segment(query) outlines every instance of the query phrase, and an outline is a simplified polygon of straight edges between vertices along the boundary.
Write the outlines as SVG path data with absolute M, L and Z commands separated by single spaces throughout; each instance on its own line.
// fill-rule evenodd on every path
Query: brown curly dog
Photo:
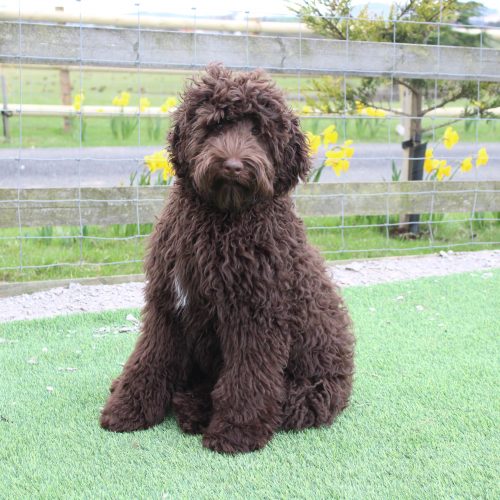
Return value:
M 295 215 L 289 192 L 307 175 L 310 165 L 306 141 L 298 120 L 286 104 L 282 94 L 264 72 L 234 73 L 219 65 L 212 65 L 185 90 L 183 101 L 174 114 L 169 144 L 177 179 L 151 237 L 145 268 L 147 280 L 142 333 L 120 376 L 112 383 L 110 396 L 101 415 L 101 426 L 112 431 L 132 431 L 160 424 L 171 407 L 183 432 L 203 434 L 203 445 L 219 452 L 245 452 L 263 448 L 277 430 L 299 429 L 327 425 L 347 406 L 352 384 L 354 340 L 347 311 L 330 280 L 320 255 L 307 244 L 303 223 Z

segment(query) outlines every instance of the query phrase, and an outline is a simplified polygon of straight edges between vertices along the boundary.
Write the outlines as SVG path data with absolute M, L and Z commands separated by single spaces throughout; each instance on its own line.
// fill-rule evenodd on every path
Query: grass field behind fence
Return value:
M 347 120 L 331 118 L 307 118 L 301 118 L 302 129 L 318 133 L 331 124 L 335 124 L 339 132 L 339 142 L 349 139 L 354 142 L 400 144 L 401 138 L 396 132 L 396 127 L 401 122 L 399 118 L 369 119 L 358 118 Z M 85 135 L 81 147 L 130 146 L 155 146 L 159 149 L 163 148 L 171 120 L 166 116 L 161 118 L 160 131 L 157 138 L 148 135 L 148 118 L 141 118 L 141 133 L 138 126 L 129 138 L 121 140 L 113 138 L 110 123 L 110 118 L 102 117 L 85 118 Z M 27 116 L 22 119 L 22 148 L 63 147 L 80 147 L 80 122 L 77 116 L 74 120 L 74 125 L 71 133 L 64 133 L 62 117 L 39 117 Z M 472 122 L 466 131 L 465 121 L 454 125 L 463 142 L 476 142 L 476 135 L 481 145 L 498 141 L 500 126 L 495 122 Z M 0 147 L 17 148 L 21 145 L 19 130 L 19 117 L 10 118 L 12 140 L 8 143 L 0 143 Z M 437 127 L 448 120 L 443 118 L 429 119 L 422 120 L 424 127 Z M 436 134 L 436 143 L 441 138 L 444 129 L 437 129 Z M 386 161 L 390 164 L 390 158 Z
M 140 95 L 148 98 L 153 106 L 160 106 L 168 96 L 176 96 L 182 91 L 188 77 L 192 76 L 193 72 L 145 73 L 114 71 L 84 71 L 81 76 L 78 70 L 71 71 L 72 96 L 83 90 L 85 97 L 84 105 L 105 106 L 111 105 L 113 98 L 123 90 L 131 93 L 130 106 L 138 106 Z M 18 68 L 6 67 L 1 70 L 6 79 L 8 99 L 10 103 L 41 104 L 62 104 L 58 70 L 23 68 L 21 75 Z M 334 122 L 339 130 L 339 141 L 349 139 L 359 142 L 399 143 L 401 139 L 395 128 L 401 122 L 399 117 L 376 119 L 353 116 L 354 119 L 322 119 L 303 117 L 302 122 L 303 129 L 317 133 Z M 75 116 L 72 132 L 63 132 L 63 117 L 23 116 L 22 121 L 22 146 L 27 148 L 40 147 L 76 147 L 80 145 L 80 119 Z M 162 147 L 170 121 L 166 115 L 161 120 L 160 132 L 156 137 L 148 135 L 149 118 L 141 117 L 141 125 L 127 139 L 119 140 L 112 136 L 109 117 L 86 117 L 82 146 L 135 146 L 139 144 Z M 499 117 L 489 121 L 463 121 L 453 124 L 463 142 L 475 142 L 477 137 L 481 143 L 498 141 Z M 305 103 L 297 100 L 299 89 L 302 96 L 308 95 L 311 82 L 310 76 L 299 80 L 296 76 L 273 75 L 274 79 L 289 97 L 289 102 L 300 110 Z M 12 139 L 10 143 L 0 143 L 0 147 L 20 147 L 20 119 L 13 116 L 10 121 Z M 422 123 L 424 128 L 437 128 L 450 118 L 425 118 Z M 392 98 L 397 105 L 399 98 L 398 92 L 394 90 Z M 459 101 L 449 106 L 464 106 L 464 102 Z M 443 129 L 437 129 L 436 134 L 437 138 L 441 137 Z M 380 102 L 382 106 L 389 107 L 389 102 Z M 434 103 L 430 97 L 429 104 Z
M 141 234 L 137 238 L 138 230 L 137 224 L 107 226 L 64 227 L 22 228 L 23 239 L 19 239 L 19 228 L 0 229 L 1 244 L 0 267 L 17 269 L 0 269 L 0 281 L 23 281 L 133 274 L 142 272 L 142 262 L 123 263 L 126 261 L 142 261 L 147 237 L 152 228 L 152 224 L 143 224 L 139 227 Z M 450 249 L 457 250 L 475 250 L 493 247 L 479 243 L 500 242 L 500 222 L 497 213 L 479 213 L 471 220 L 468 214 L 434 214 L 430 225 L 428 216 L 422 215 L 421 236 L 414 240 L 389 236 L 398 221 L 397 217 L 391 216 L 388 222 L 394 226 L 385 226 L 386 216 L 345 217 L 343 227 L 341 217 L 304 217 L 308 238 L 311 243 L 322 252 L 327 260 L 376 257 L 394 255 L 420 254 Z M 31 270 L 29 266 L 50 266 Z M 56 265 L 62 263 L 73 264 L 68 266 Z
M 136 332 L 120 332 L 120 327 L 132 325 L 125 320 L 128 311 L 68 316 L 54 319 L 0 324 L 0 464 L 0 498 L 188 498 L 205 499 L 304 498 L 352 499 L 393 498 L 498 498 L 500 467 L 498 360 L 498 312 L 500 305 L 500 270 L 474 273 L 344 290 L 357 335 L 356 358 L 357 367 L 352 404 L 330 428 L 293 433 L 279 433 L 263 451 L 234 457 L 219 455 L 202 448 L 200 438 L 182 434 L 171 416 L 155 429 L 131 434 L 112 434 L 98 428 L 98 413 L 105 400 L 109 383 L 120 371 L 136 339 Z

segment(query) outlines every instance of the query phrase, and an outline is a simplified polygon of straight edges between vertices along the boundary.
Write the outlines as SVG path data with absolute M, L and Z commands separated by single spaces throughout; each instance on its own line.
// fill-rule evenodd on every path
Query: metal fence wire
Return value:
M 281 22 L 259 17 L 250 6 L 230 17 L 217 17 L 210 7 L 189 8 L 175 16 L 151 15 L 140 2 L 121 2 L 110 16 L 97 10 L 94 3 L 83 1 L 67 2 L 65 10 L 30 12 L 19 1 L 17 10 L 0 13 L 0 65 L 4 91 L 2 95 L 3 137 L 0 147 L 0 281 L 133 273 L 141 271 L 145 240 L 169 190 L 165 159 L 161 152 L 175 102 L 187 78 L 214 60 L 236 70 L 266 69 L 281 86 L 309 136 L 315 169 L 307 185 L 300 185 L 294 195 L 299 214 L 304 218 L 310 240 L 329 259 L 337 259 L 499 247 L 500 126 L 500 27 L 460 25 L 439 18 L 429 23 L 400 18 L 383 20 L 392 32 L 391 40 L 370 38 L 371 28 L 364 39 L 353 37 L 359 18 L 316 16 L 344 29 L 336 39 L 318 34 L 296 16 Z M 402 35 L 417 28 L 428 30 L 428 38 L 412 44 Z M 459 35 L 454 46 L 442 33 L 469 34 L 468 38 Z M 362 20 L 366 27 L 382 21 L 375 18 Z

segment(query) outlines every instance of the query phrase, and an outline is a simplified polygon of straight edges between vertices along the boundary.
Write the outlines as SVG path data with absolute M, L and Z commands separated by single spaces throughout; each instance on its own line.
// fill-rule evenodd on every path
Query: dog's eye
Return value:
M 212 127 L 212 131 L 216 133 L 220 133 L 221 132 L 223 127 L 223 123 L 221 122 L 219 122 Z
M 255 135 L 253 136 L 259 135 L 260 131 L 258 126 L 253 126 L 251 130 L 252 135 Z

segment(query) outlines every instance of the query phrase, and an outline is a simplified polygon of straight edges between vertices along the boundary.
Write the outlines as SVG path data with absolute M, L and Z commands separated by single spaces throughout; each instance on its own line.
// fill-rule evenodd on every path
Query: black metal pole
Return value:
M 8 110 L 7 93 L 6 88 L 5 77 L 2 75 L 0 75 L 2 90 L 3 104 L 3 108 L 1 112 L 2 116 L 3 128 L 3 132 L 6 142 L 10 142 L 10 125 L 8 120 L 11 115 L 12 117 L 12 112 Z
M 411 157 L 411 164 L 410 180 L 423 180 L 423 168 L 425 157 L 427 143 L 417 143 L 410 149 Z M 419 226 L 420 214 L 409 214 L 409 232 L 413 234 L 418 234 L 420 230 Z

